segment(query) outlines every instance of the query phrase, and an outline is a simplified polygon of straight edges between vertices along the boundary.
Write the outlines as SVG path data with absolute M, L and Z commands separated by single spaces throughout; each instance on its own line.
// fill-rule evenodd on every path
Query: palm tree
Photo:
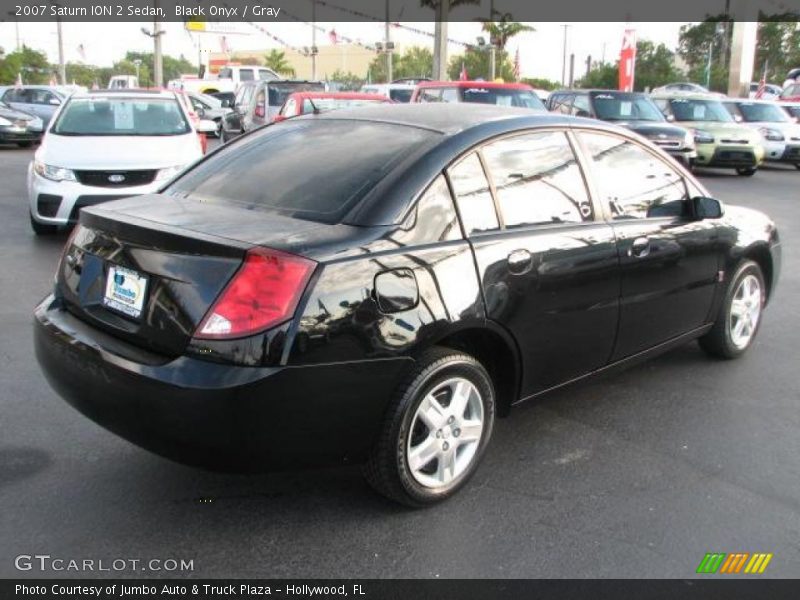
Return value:
M 506 45 L 510 39 L 519 34 L 525 32 L 532 32 L 536 30 L 533 27 L 517 22 L 511 20 L 511 13 L 502 14 L 499 21 L 484 21 L 482 29 L 489 34 L 491 42 L 501 51 L 505 50 Z
M 287 60 L 284 52 L 273 48 L 265 57 L 265 65 L 276 73 L 293 77 L 295 76 L 295 71 Z

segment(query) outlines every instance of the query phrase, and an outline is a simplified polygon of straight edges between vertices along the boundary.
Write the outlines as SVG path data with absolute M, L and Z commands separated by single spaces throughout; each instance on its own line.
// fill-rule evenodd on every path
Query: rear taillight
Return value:
M 263 103 L 259 103 L 256 107 L 254 112 L 256 117 L 263 118 L 266 116 L 266 109 L 264 104 Z
M 301 296 L 316 265 L 314 261 L 302 257 L 268 249 L 253 249 L 248 252 L 242 266 L 224 290 L 219 298 L 206 315 L 198 328 L 195 337 L 205 339 L 238 338 L 262 331 L 289 319 L 293 315 Z

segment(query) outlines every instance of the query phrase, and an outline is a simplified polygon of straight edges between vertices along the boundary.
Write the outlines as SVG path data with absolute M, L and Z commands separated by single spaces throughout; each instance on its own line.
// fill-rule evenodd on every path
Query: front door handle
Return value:
M 628 257 L 643 258 L 649 255 L 651 248 L 650 240 L 646 237 L 641 237 L 635 239 L 628 251 Z
M 511 252 L 508 256 L 507 260 L 509 272 L 516 275 L 520 275 L 526 273 L 531 269 L 533 261 L 531 253 L 525 249 L 519 249 Z

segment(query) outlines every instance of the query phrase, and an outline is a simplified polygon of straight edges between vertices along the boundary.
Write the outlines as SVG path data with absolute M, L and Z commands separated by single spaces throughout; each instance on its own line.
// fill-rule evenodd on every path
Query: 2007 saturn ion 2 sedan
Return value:
M 298 118 L 262 128 L 212 153 L 155 194 L 84 209 L 58 266 L 55 289 L 35 310 L 35 346 L 39 362 L 52 386 L 79 411 L 120 436 L 164 456 L 203 466 L 256 468 L 321 463 L 364 463 L 365 476 L 380 493 L 410 506 L 428 505 L 453 495 L 474 473 L 491 438 L 495 416 L 507 414 L 511 406 L 569 382 L 643 359 L 696 338 L 711 355 L 734 359 L 751 347 L 779 275 L 781 249 L 775 224 L 759 212 L 723 206 L 666 154 L 628 130 L 597 121 L 490 106 L 434 104 L 366 107 Z

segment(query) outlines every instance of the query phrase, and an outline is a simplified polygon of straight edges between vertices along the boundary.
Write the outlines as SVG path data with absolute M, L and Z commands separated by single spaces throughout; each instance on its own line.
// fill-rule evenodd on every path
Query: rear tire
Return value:
M 219 135 L 220 143 L 223 144 L 227 143 L 228 141 L 227 135 L 226 135 L 224 127 L 220 127 Z
M 796 169 L 800 170 L 800 163 L 795 163 L 795 165 L 793 165 L 797 168 Z
M 741 167 L 736 169 L 737 174 L 741 176 L 750 177 L 754 175 L 757 172 L 757 168 Z
M 30 215 L 30 224 L 33 231 L 38 236 L 52 235 L 56 233 L 58 229 L 56 225 L 43 224 L 38 222 L 34 219 L 33 215 Z
M 730 281 L 712 329 L 698 341 L 700 345 L 709 355 L 726 359 L 736 358 L 745 353 L 752 344 L 758 332 L 766 299 L 766 288 L 762 271 L 758 264 L 750 260 L 745 260 L 739 265 Z
M 363 471 L 366 479 L 375 490 L 390 499 L 410 507 L 425 507 L 445 500 L 462 488 L 474 473 L 490 441 L 495 417 L 495 396 L 492 381 L 484 367 L 471 356 L 451 349 L 434 347 L 423 354 L 396 392 L 394 399 L 387 412 L 379 438 Z

